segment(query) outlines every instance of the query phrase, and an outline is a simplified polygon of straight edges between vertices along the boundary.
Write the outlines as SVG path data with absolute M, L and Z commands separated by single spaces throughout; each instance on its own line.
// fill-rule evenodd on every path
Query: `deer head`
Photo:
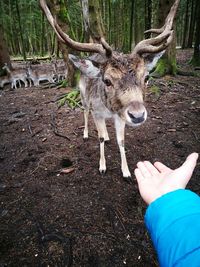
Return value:
M 54 30 L 58 36 L 59 40 L 75 50 L 96 53 L 89 59 L 80 59 L 74 56 L 69 56 L 70 59 L 81 72 L 89 78 L 99 78 L 103 83 L 107 99 L 107 106 L 113 113 L 117 113 L 127 123 L 133 126 L 138 126 L 146 120 L 147 116 L 147 111 L 143 104 L 143 96 L 147 83 L 149 71 L 153 68 L 171 42 L 173 35 L 173 23 L 179 2 L 179 0 L 176 0 L 169 13 L 162 28 L 158 29 L 151 29 L 146 32 L 156 33 L 158 36 L 144 40 L 138 43 L 132 52 L 129 54 L 118 53 L 111 48 L 104 38 L 100 38 L 98 43 L 80 43 L 73 40 L 65 33 L 61 29 L 51 14 L 46 4 L 45 0 L 40 0 L 40 4 Z M 93 63 L 99 63 L 99 67 L 95 67 Z

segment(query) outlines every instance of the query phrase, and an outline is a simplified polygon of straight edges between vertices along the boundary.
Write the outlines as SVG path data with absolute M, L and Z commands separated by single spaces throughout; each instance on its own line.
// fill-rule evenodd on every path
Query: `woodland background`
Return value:
M 144 224 L 144 215 L 146 207 L 139 194 L 136 180 L 131 184 L 125 182 L 121 175 L 119 154 L 112 122 L 108 121 L 108 129 L 111 141 L 106 147 L 106 154 L 109 163 L 107 174 L 103 177 L 98 173 L 99 143 L 94 123 L 90 120 L 90 137 L 88 142 L 83 142 L 83 115 L 80 108 L 71 108 L 68 104 L 59 108 L 58 101 L 73 92 L 73 69 L 68 69 L 68 86 L 42 83 L 40 87 L 31 86 L 18 88 L 11 90 L 8 85 L 0 91 L 0 216 L 0 267 L 22 267 L 30 266 L 59 267 L 63 266 L 74 267 L 146 267 L 159 266 L 153 246 Z M 158 160 L 173 168 L 180 166 L 188 154 L 194 151 L 200 152 L 200 125 L 199 121 L 200 101 L 200 0 L 180 0 L 176 22 L 175 39 L 150 76 L 166 76 L 156 79 L 150 78 L 145 98 L 148 111 L 148 121 L 137 129 L 126 127 L 126 153 L 132 172 L 138 161 L 147 159 L 153 162 Z M 103 34 L 107 41 L 114 49 L 127 53 L 144 37 L 144 30 L 162 26 L 170 8 L 175 0 L 48 0 L 48 5 L 52 13 L 57 16 L 57 20 L 62 29 L 74 39 L 82 42 L 93 41 Z M 0 76 L 2 66 L 7 62 L 12 67 L 33 63 L 38 68 L 48 65 L 52 58 L 59 58 L 58 62 L 65 61 L 68 67 L 68 52 L 77 54 L 58 42 L 56 36 L 39 6 L 39 0 L 0 0 Z M 199 162 L 188 187 L 200 195 L 200 168 Z
M 160 27 L 164 24 L 164 19 L 174 1 L 160 0 L 110 0 L 106 1 L 98 0 L 64 0 L 49 0 L 47 2 L 52 13 L 57 16 L 60 25 L 73 39 L 81 42 L 87 41 L 96 35 L 104 35 L 109 44 L 115 49 L 127 53 L 141 40 L 151 36 L 144 36 L 144 31 L 151 28 Z M 62 45 L 58 43 L 56 36 L 39 6 L 39 0 L 33 0 L 29 1 L 21 0 L 2 0 L 0 4 L 0 45 L 4 48 L 0 54 L 0 68 L 8 59 L 7 53 L 13 57 L 19 57 L 25 60 L 29 57 L 35 57 L 54 56 L 59 57 L 61 51 L 66 62 L 67 58 L 68 49 Z M 176 18 L 176 42 L 172 47 L 188 48 L 194 47 L 194 55 L 192 61 L 194 65 L 200 65 L 200 54 L 199 50 L 200 38 L 200 33 L 199 29 L 200 21 L 200 2 L 197 0 L 181 0 Z M 170 52 L 173 58 L 169 61 L 172 66 L 167 70 L 173 74 L 178 70 L 174 63 L 175 52 Z M 87 21 L 89 24 L 89 29 L 87 26 Z

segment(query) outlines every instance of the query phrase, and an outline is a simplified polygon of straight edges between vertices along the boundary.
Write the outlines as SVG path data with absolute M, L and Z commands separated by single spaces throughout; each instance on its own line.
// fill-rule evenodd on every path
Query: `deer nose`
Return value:
M 128 114 L 131 119 L 131 121 L 135 124 L 139 124 L 143 122 L 144 122 L 145 118 L 145 112 L 139 113 L 132 113 L 128 111 Z

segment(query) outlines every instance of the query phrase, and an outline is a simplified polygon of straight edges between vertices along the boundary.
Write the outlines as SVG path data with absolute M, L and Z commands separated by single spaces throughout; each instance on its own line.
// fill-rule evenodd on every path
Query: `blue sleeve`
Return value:
M 148 208 L 145 215 L 145 222 L 158 255 L 159 262 L 161 267 L 169 267 L 173 266 L 180 267 L 200 267 L 200 197 L 196 194 L 189 190 L 180 189 L 166 194 L 154 201 Z

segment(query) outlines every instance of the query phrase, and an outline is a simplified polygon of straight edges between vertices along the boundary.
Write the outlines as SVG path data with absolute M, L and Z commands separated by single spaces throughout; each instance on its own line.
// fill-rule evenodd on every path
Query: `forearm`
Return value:
M 145 217 L 145 221 L 148 230 L 150 234 L 159 258 L 160 266 L 173 266 L 189 256 L 190 257 L 193 252 L 200 247 L 200 200 L 199 196 L 192 192 L 188 190 L 177 190 L 164 195 L 149 205 Z

